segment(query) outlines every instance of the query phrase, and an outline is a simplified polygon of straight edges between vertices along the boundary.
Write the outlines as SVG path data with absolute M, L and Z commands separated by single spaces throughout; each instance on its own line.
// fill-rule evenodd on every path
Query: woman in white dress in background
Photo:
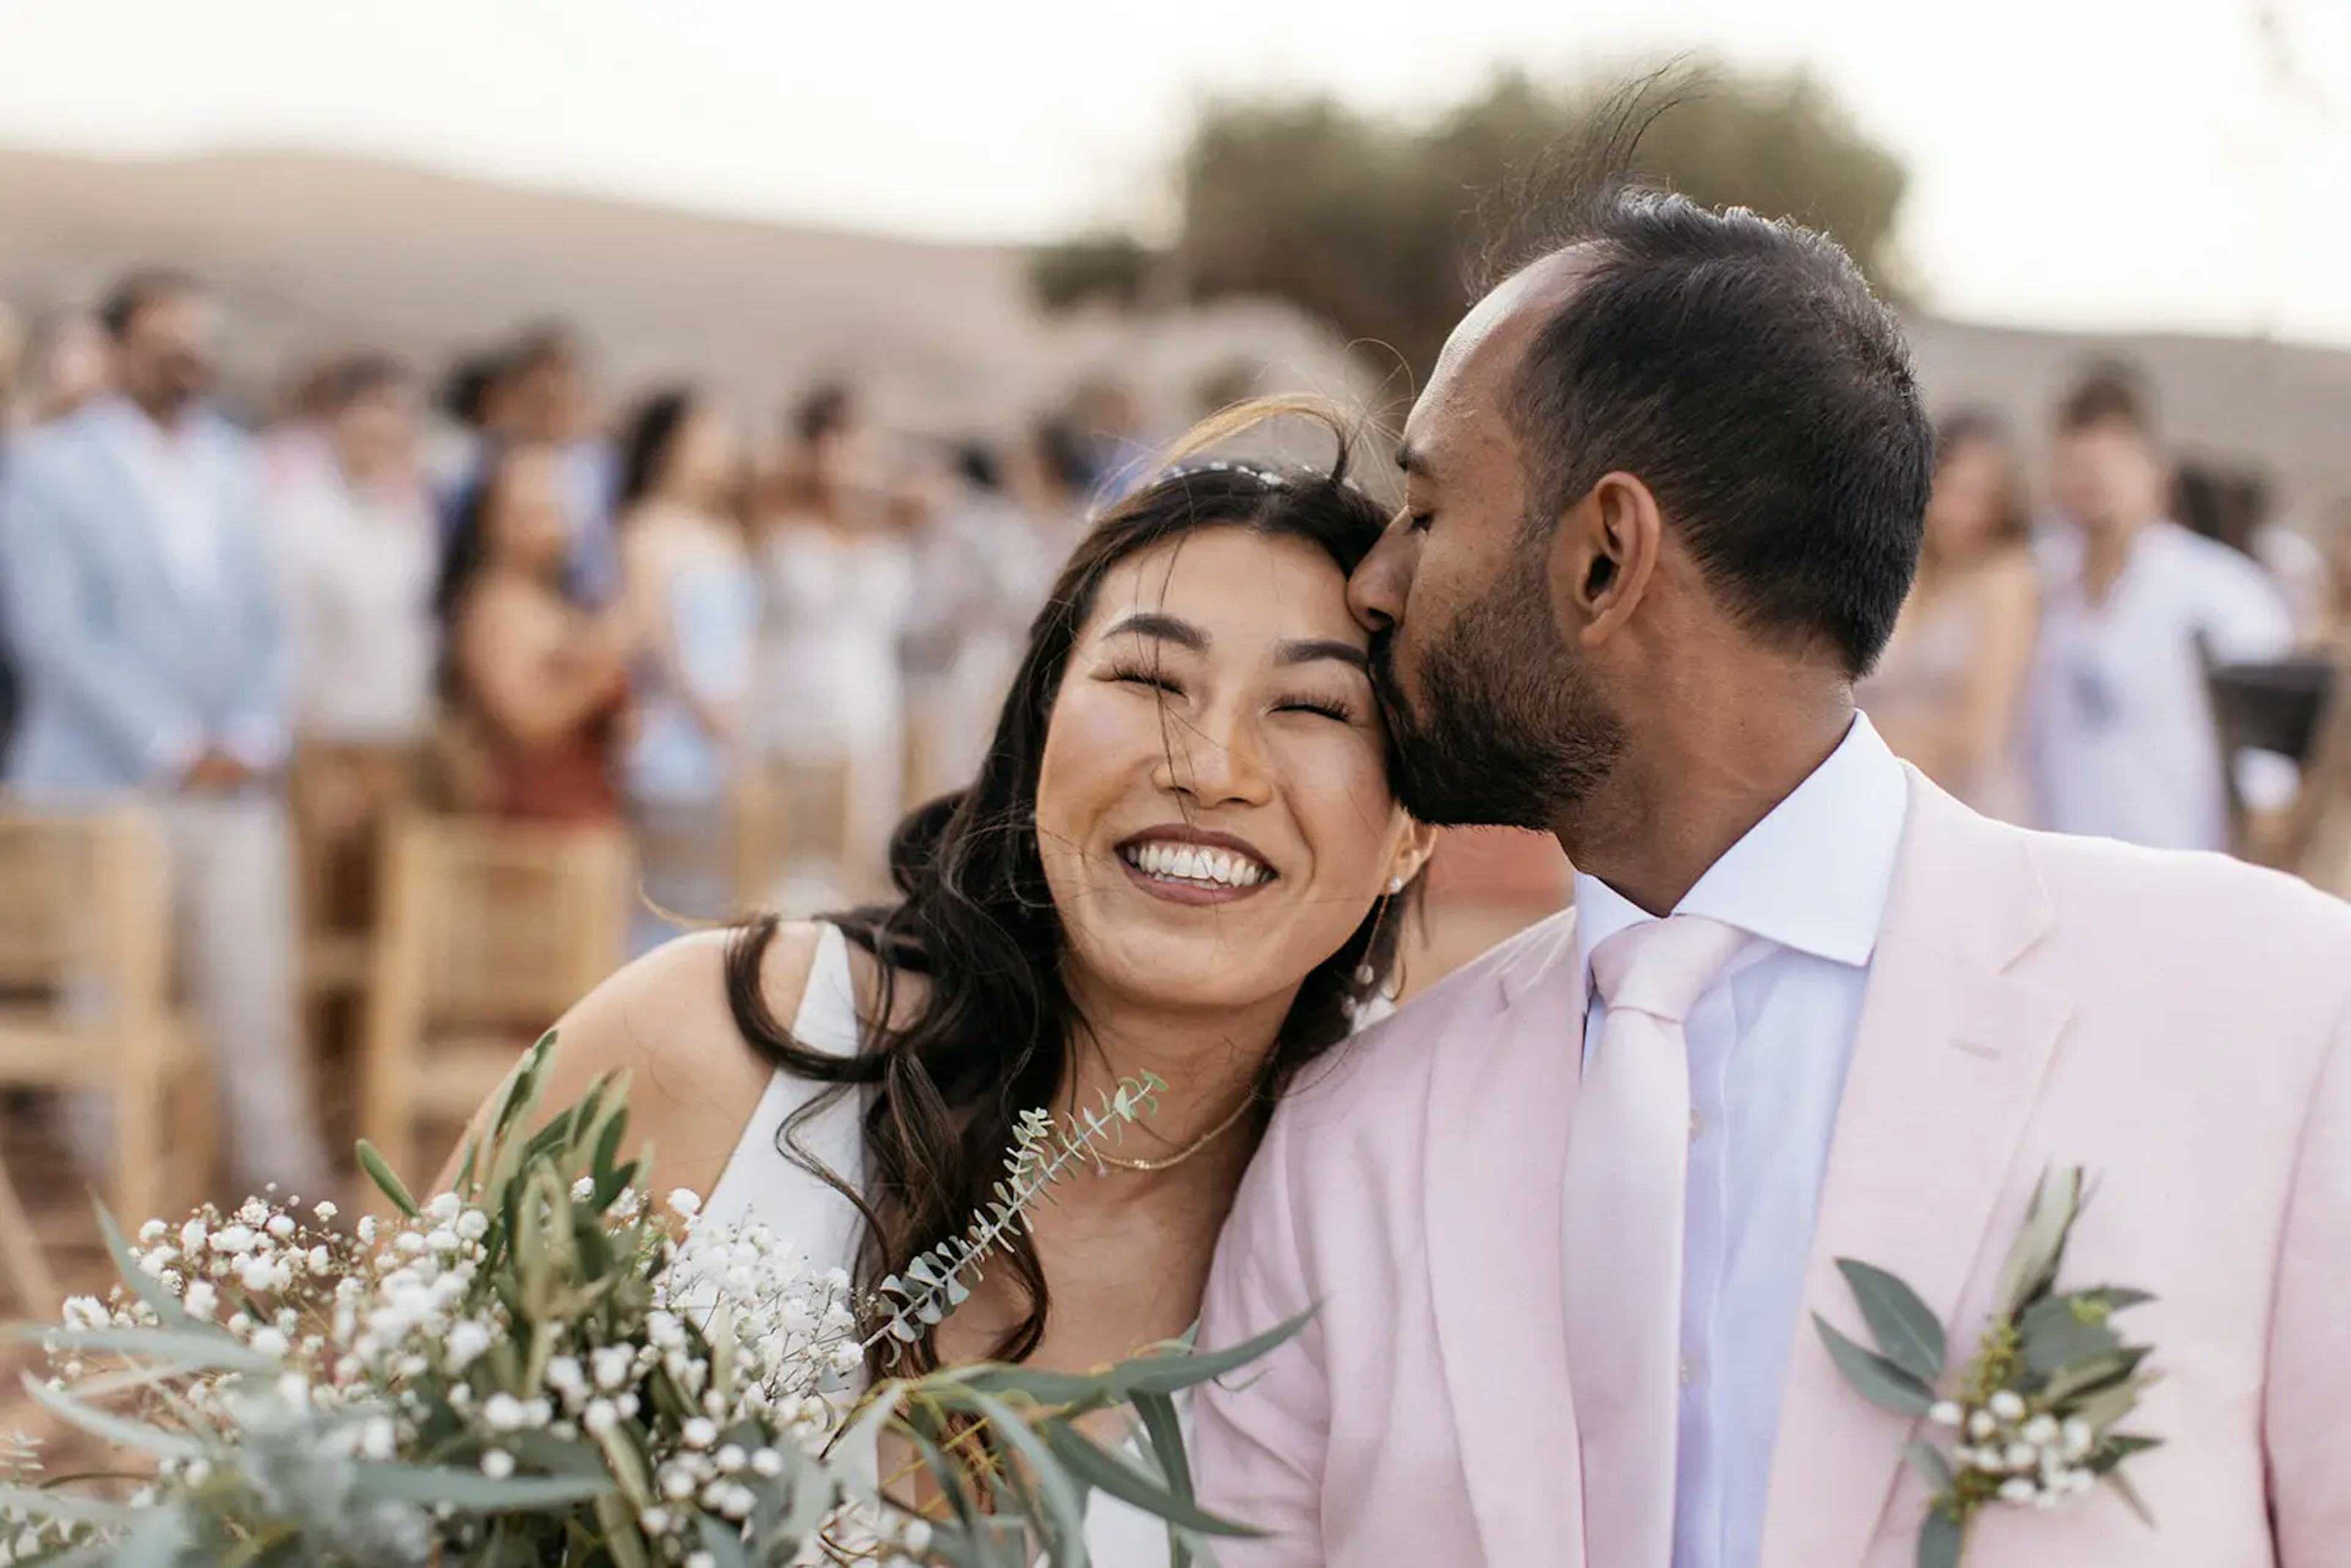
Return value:
M 763 921 L 676 940 L 616 976 L 560 1020 L 549 1106 L 565 1104 L 606 1070 L 632 1071 L 633 1130 L 656 1150 L 651 1188 L 692 1187 L 722 1221 L 753 1218 L 805 1248 L 813 1267 L 847 1267 L 866 1291 L 986 1206 L 1023 1109 L 1090 1106 L 1121 1080 L 1150 1071 L 1165 1082 L 1157 1112 L 1109 1154 L 1107 1170 L 1070 1180 L 991 1264 L 972 1297 L 913 1351 L 921 1365 L 1004 1358 L 1047 1369 L 1088 1370 L 1184 1333 L 1194 1321 L 1218 1230 L 1275 1099 L 1386 986 L 1431 836 L 1406 818 L 1388 789 L 1384 730 L 1366 668 L 1368 638 L 1346 608 L 1345 577 L 1383 530 L 1383 509 L 1346 481 L 1344 441 L 1332 470 L 1176 469 L 1114 507 L 1078 548 L 1036 627 L 981 772 L 968 788 L 908 817 L 892 844 L 897 900 L 806 925 Z M 1126 1506 L 1097 1497 L 1086 1521 L 1093 1561 L 1115 1568 L 1165 1563 L 1166 1531 Z
M 2021 712 L 2037 638 L 2039 598 L 2022 486 L 2013 455 L 2001 428 L 1989 415 L 1961 412 L 1938 426 L 1935 472 L 1917 580 L 1876 672 L 1856 695 L 1890 748 L 1975 810 L 2029 826 L 2030 802 L 2017 740 Z
M 766 598 L 753 698 L 758 744 L 793 841 L 776 902 L 793 914 L 837 902 L 844 886 L 868 892 L 861 878 L 880 861 L 883 842 L 901 804 L 906 703 L 899 655 L 915 597 L 914 566 L 910 544 L 890 527 L 885 493 L 869 433 L 848 390 L 828 385 L 804 399 L 793 415 L 794 453 L 783 476 L 782 493 L 758 529 L 758 559 Z
M 671 388 L 648 397 L 631 416 L 622 445 L 619 525 L 623 603 L 638 652 L 632 674 L 636 721 L 623 771 L 644 896 L 633 912 L 632 949 L 642 953 L 674 932 L 674 919 L 718 920 L 734 915 L 731 805 L 759 618 L 760 594 L 741 523 L 732 510 L 738 454 L 734 433 L 722 411 L 687 388 Z

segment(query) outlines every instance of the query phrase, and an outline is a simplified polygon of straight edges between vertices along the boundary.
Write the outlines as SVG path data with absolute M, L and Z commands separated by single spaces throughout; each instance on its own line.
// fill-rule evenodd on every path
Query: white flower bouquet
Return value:
M 230 1215 L 207 1208 L 176 1228 L 151 1220 L 131 1243 L 100 1213 L 123 1280 L 110 1299 L 69 1301 L 63 1326 L 38 1328 L 54 1375 L 26 1379 L 33 1398 L 122 1456 L 114 1474 L 43 1485 L 26 1448 L 0 1455 L 14 1476 L 0 1490 L 0 1562 L 156 1568 L 432 1565 L 435 1568 L 761 1568 L 870 1562 L 1011 1568 L 1081 1563 L 1084 1505 L 1097 1490 L 1165 1519 L 1178 1564 L 1234 1527 L 1194 1504 L 1174 1396 L 1261 1354 L 1290 1328 L 1213 1356 L 1172 1345 L 1081 1376 L 979 1364 L 864 1385 L 868 1354 L 915 1340 L 967 1294 L 983 1257 L 1055 1181 L 1089 1163 L 1102 1139 L 1147 1110 L 1155 1083 L 1128 1082 L 1065 1134 L 1041 1112 L 1028 1116 L 989 1212 L 862 1301 L 841 1270 L 810 1276 L 792 1247 L 758 1227 L 710 1224 L 683 1191 L 658 1215 L 620 1155 L 627 1132 L 626 1082 L 609 1078 L 532 1134 L 552 1036 L 511 1074 L 452 1192 L 420 1205 L 366 1145 L 360 1156 L 400 1218 L 339 1229 L 332 1206 L 252 1199 Z M 1095 1424 L 1123 1409 L 1138 1440 L 1107 1442 Z

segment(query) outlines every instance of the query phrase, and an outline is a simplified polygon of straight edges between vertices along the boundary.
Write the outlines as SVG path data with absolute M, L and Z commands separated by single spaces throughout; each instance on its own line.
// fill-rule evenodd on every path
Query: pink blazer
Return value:
M 1927 1491 L 1901 1459 L 1912 1427 L 1848 1390 L 1811 1329 L 1811 1310 L 1865 1338 L 1834 1260 L 1854 1256 L 1903 1275 L 1942 1313 L 1956 1354 L 1973 1346 L 2005 1253 L 2044 1167 L 2079 1163 L 2095 1180 L 2060 1283 L 2131 1285 L 2158 1295 L 2126 1321 L 2164 1373 L 2129 1427 L 2165 1441 L 2129 1466 L 2160 1527 L 2150 1532 L 2103 1488 L 2054 1511 L 1993 1509 L 1973 1534 L 1967 1568 L 2335 1568 L 2351 1563 L 2351 908 L 2283 877 L 2227 861 L 2029 833 L 1978 817 L 1913 772 L 1906 835 L 1839 1113 L 1774 1451 L 1763 1568 L 1909 1568 Z M 1583 1497 L 1564 1337 L 1561 1187 L 1585 1000 L 1570 914 L 1538 925 L 1457 975 L 1318 1072 L 1283 1104 L 1235 1204 L 1207 1292 L 1201 1335 L 1213 1346 L 1314 1307 L 1306 1333 L 1195 1407 L 1196 1465 L 1205 1501 L 1272 1533 L 1217 1549 L 1226 1568 L 1582 1565 Z

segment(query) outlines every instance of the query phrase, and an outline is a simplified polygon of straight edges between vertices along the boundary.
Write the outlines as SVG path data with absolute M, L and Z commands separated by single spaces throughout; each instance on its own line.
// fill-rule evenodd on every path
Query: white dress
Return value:
M 814 1270 L 855 1268 L 862 1217 L 844 1196 L 785 1154 L 778 1132 L 785 1122 L 828 1086 L 780 1071 L 774 1073 L 705 1204 L 705 1212 L 719 1223 L 732 1225 L 753 1219 L 800 1247 Z M 795 1040 L 810 1049 L 850 1056 L 860 1048 L 855 989 L 845 938 L 838 927 L 824 925 L 800 1007 L 790 1025 Z M 1089 1556 L 1101 1568 L 1165 1568 L 1169 1557 L 1165 1526 L 1130 1505 L 1097 1493 L 1091 1500 L 1085 1525 Z M 799 1127 L 796 1141 L 802 1150 L 852 1186 L 863 1179 L 862 1093 L 843 1094 Z

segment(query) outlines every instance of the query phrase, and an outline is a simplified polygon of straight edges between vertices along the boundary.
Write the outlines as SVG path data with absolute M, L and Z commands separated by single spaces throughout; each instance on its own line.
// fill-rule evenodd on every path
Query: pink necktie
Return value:
M 1749 938 L 1745 933 L 1701 917 L 1679 915 L 1631 926 L 1605 939 L 1592 954 L 1593 980 L 1606 1014 L 1578 1092 L 1567 1162 L 1565 1255 L 1568 1349 L 1582 1459 L 1588 1568 L 1667 1568 L 1673 1543 L 1686 1181 L 1690 1102 L 1684 1018 Z

